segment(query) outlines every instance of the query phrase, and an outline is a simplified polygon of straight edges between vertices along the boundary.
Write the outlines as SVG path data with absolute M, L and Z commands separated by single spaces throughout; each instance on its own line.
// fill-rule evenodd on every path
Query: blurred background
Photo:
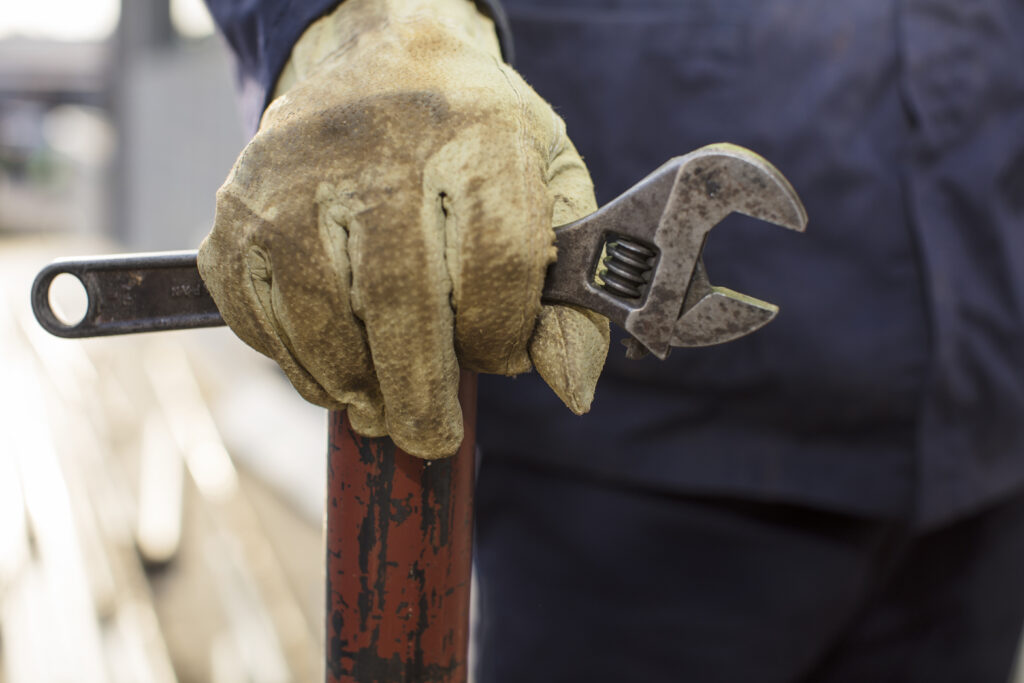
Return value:
M 321 679 L 322 544 L 321 539 L 326 413 L 301 401 L 271 362 L 242 345 L 226 328 L 76 341 L 50 337 L 37 326 L 29 308 L 29 288 L 36 271 L 55 257 L 87 254 L 195 248 L 213 220 L 214 195 L 245 139 L 235 101 L 233 66 L 200 0 L 35 0 L 4 3 L 0 18 L 0 683 L 97 682 L 254 682 L 313 681 Z M 72 279 L 54 284 L 50 297 L 69 323 L 84 314 L 85 291 Z

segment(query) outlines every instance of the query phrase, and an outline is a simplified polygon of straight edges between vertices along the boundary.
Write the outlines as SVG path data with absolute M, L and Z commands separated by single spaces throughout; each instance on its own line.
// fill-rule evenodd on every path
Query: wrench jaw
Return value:
M 672 347 L 698 347 L 714 345 L 734 340 L 756 331 L 774 319 L 780 309 L 775 305 L 724 287 L 710 285 L 702 259 L 698 259 L 683 305 L 683 312 L 673 329 L 669 352 Z M 634 360 L 642 359 L 651 351 L 634 338 L 625 340 L 627 358 Z
M 726 192 L 731 192 L 720 199 L 730 207 L 730 213 L 735 212 L 791 230 L 801 232 L 805 230 L 808 218 L 806 212 L 795 190 L 782 173 L 763 157 L 748 149 L 729 143 L 716 143 L 701 148 L 690 154 L 705 157 L 717 167 L 728 176 L 732 188 L 721 188 Z M 713 187 L 709 184 L 708 189 L 709 197 L 716 198 Z M 706 176 L 709 183 L 714 183 L 714 178 Z
M 734 340 L 756 331 L 773 320 L 779 311 L 778 306 L 722 287 L 713 287 L 711 292 L 702 298 L 681 317 L 673 331 L 670 347 L 697 347 L 714 345 Z
M 700 258 L 709 231 L 731 213 L 736 212 L 793 230 L 803 231 L 807 221 L 806 213 L 794 189 L 775 167 L 755 153 L 732 144 L 716 144 L 704 147 L 668 162 L 679 169 L 652 240 L 661 255 L 642 305 L 627 314 L 624 327 L 634 338 L 628 342 L 627 357 L 638 358 L 649 352 L 664 361 L 672 346 L 705 346 L 726 342 L 753 332 L 771 321 L 779 311 L 776 306 L 710 283 Z

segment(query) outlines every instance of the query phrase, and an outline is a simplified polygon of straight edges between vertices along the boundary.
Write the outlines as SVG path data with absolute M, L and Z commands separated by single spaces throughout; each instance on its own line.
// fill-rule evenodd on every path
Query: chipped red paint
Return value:
M 456 457 L 427 463 L 396 448 L 388 438 L 364 438 L 352 433 L 344 413 L 331 412 L 327 507 L 326 643 L 326 680 L 330 683 L 458 683 L 466 681 L 472 532 L 472 492 L 474 472 L 476 377 L 463 372 L 460 393 L 465 425 L 465 439 Z

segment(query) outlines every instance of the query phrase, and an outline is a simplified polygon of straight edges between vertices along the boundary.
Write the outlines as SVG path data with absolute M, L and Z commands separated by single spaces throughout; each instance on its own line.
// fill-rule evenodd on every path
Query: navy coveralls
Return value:
M 736 217 L 712 232 L 705 256 L 711 281 L 780 304 L 779 319 L 757 334 L 717 348 L 675 351 L 668 361 L 626 361 L 615 341 L 590 415 L 571 417 L 536 377 L 481 379 L 479 439 L 483 449 L 478 515 L 485 680 L 805 680 L 1001 680 L 1009 663 L 1024 608 L 1024 511 L 1018 501 L 1024 479 L 1024 2 L 1017 0 L 886 0 L 829 4 L 810 0 L 506 0 L 519 71 L 562 115 L 593 176 L 599 202 L 606 202 L 668 158 L 711 142 L 732 141 L 764 154 L 788 176 L 806 204 L 811 222 L 804 236 Z M 257 112 L 298 34 L 337 0 L 283 3 L 266 0 L 209 0 L 236 56 Z

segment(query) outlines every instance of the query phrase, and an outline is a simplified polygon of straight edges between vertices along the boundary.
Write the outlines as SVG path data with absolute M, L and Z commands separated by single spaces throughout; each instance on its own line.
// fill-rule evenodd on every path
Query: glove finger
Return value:
M 280 338 L 269 310 L 265 305 L 266 297 L 261 300 L 249 271 L 249 260 L 244 248 L 240 250 L 234 230 L 235 225 L 245 225 L 253 228 L 266 227 L 266 221 L 249 210 L 245 203 L 223 188 L 217 195 L 216 219 L 212 230 L 200 245 L 197 261 L 199 271 L 224 320 L 242 341 L 277 362 L 296 389 L 307 401 L 327 407 L 338 407 L 332 398 L 298 362 Z
M 349 229 L 349 250 L 352 266 L 353 308 L 364 323 L 384 403 L 387 431 L 398 447 L 424 459 L 454 455 L 463 439 L 462 414 L 457 395 L 459 370 L 452 338 L 453 314 L 450 305 L 451 281 L 444 263 L 444 213 L 442 196 L 411 191 L 385 198 L 359 214 Z M 412 182 L 396 180 L 395 186 L 411 187 Z
M 270 251 L 275 261 L 271 305 L 279 334 L 294 356 L 335 402 L 346 406 L 353 429 L 366 436 L 384 436 L 387 432 L 384 414 L 384 403 L 374 370 L 363 326 L 355 315 L 350 304 L 351 266 L 348 252 L 349 230 L 356 213 L 345 198 L 346 190 L 322 183 L 315 194 L 315 219 L 317 230 L 310 238 L 319 242 L 309 245 L 295 245 L 296 235 L 285 235 L 280 245 Z
M 231 293 L 229 306 L 234 314 L 224 316 L 236 333 L 248 342 L 242 332 L 255 331 L 258 344 L 249 343 L 277 361 L 300 394 L 309 401 L 328 408 L 347 408 L 355 431 L 370 436 L 384 435 L 383 404 L 376 382 L 363 333 L 348 304 L 349 274 L 343 213 L 322 188 L 308 221 L 316 221 L 321 244 L 313 248 L 296 249 L 293 236 L 264 225 L 261 245 L 251 245 L 242 258 L 232 257 L 231 251 L 219 257 L 211 251 L 207 259 L 215 268 L 234 263 L 236 287 L 218 286 L 218 291 Z M 239 224 L 237 220 L 261 220 L 251 215 L 236 214 L 247 209 L 240 201 L 223 192 L 218 204 L 218 225 Z M 215 241 L 219 234 L 216 223 L 209 241 Z M 236 242 L 228 245 L 236 255 L 239 251 Z
M 540 309 L 540 295 L 546 268 L 554 256 L 549 201 L 545 184 L 545 159 L 534 141 L 524 145 L 520 121 L 515 116 L 492 116 L 487 126 L 470 126 L 432 158 L 425 171 L 426 191 L 443 193 L 446 212 L 446 260 L 453 279 L 452 307 L 455 311 L 455 342 L 460 362 L 469 370 L 510 375 L 527 371 L 531 368 L 526 348 Z M 466 160 L 472 160 L 468 172 Z

